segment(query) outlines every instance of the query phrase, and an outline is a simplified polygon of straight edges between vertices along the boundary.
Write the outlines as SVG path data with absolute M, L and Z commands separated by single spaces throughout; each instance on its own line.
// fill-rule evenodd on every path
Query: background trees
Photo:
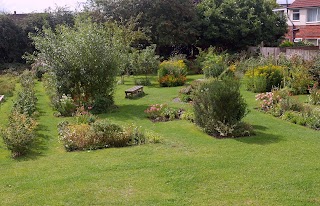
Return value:
M 262 41 L 267 45 L 273 45 L 277 44 L 277 40 L 284 35 L 287 29 L 285 19 L 276 14 L 272 11 L 274 4 L 272 1 L 260 0 L 242 0 L 238 1 L 228 0 L 204 0 L 197 6 L 199 18 L 201 19 L 201 45 L 207 45 L 209 44 L 228 49 L 237 50 L 242 49 L 248 46 L 260 44 Z

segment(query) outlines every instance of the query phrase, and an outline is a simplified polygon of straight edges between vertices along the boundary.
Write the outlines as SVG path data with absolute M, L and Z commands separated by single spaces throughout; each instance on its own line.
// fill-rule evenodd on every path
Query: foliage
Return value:
M 151 37 L 151 43 L 155 44 L 159 47 L 168 47 L 182 45 L 188 45 L 194 43 L 198 34 L 197 26 L 198 22 L 195 8 L 193 1 L 185 0 L 123 0 L 113 1 L 93 0 L 92 6 L 96 12 L 102 11 L 103 20 L 112 20 L 120 22 L 126 22 L 133 18 L 138 18 L 139 24 L 136 26 L 144 29 L 149 37 Z
M 272 11 L 274 8 L 274 4 L 264 0 L 242 0 L 238 1 L 230 0 L 203 0 L 197 5 L 199 18 L 201 19 L 201 30 L 203 33 L 201 38 L 203 46 L 208 44 L 221 47 L 228 49 L 235 50 L 235 49 L 242 50 L 247 46 L 255 46 L 259 44 L 263 41 L 266 45 L 270 45 L 274 44 L 278 45 L 277 40 L 287 32 L 286 19 Z
M 1 133 L 2 136 L 5 144 L 10 151 L 11 149 L 12 157 L 18 157 L 26 154 L 30 149 L 30 147 L 36 138 L 35 131 L 37 125 L 36 121 L 29 116 L 29 115 L 21 113 L 17 110 L 13 110 L 10 116 L 9 121 L 7 128 L 2 130 Z
M 75 113 L 74 115 L 76 118 L 76 123 L 79 124 L 90 124 L 95 122 L 97 118 L 95 115 L 91 114 L 89 110 L 92 108 L 90 107 L 87 109 L 83 106 L 77 108 Z
M 127 52 L 128 44 L 128 40 L 127 32 L 122 28 L 114 24 L 108 23 L 103 26 L 93 22 L 89 19 L 84 20 L 79 18 L 76 20 L 75 27 L 71 28 L 66 26 L 59 26 L 55 32 L 50 29 L 45 29 L 37 35 L 32 36 L 36 48 L 41 52 L 38 57 L 45 60 L 45 62 L 54 73 L 57 81 L 57 90 L 60 97 L 63 94 L 70 94 L 72 98 L 76 100 L 76 104 L 81 104 L 85 102 L 92 104 L 94 110 L 98 112 L 102 112 L 107 110 L 109 106 L 113 104 L 113 95 L 115 83 L 115 76 L 119 73 L 118 68 L 121 61 L 121 54 Z
M 140 127 L 133 125 L 126 127 L 122 127 L 116 124 L 111 123 L 106 120 L 100 120 L 89 124 L 82 123 L 78 124 L 71 124 L 67 122 L 61 122 L 58 126 L 59 136 L 59 140 L 63 143 L 65 148 L 67 151 L 82 150 L 90 150 L 106 148 L 111 147 L 121 147 L 137 145 L 144 144 L 148 142 L 146 134 L 142 131 Z
M 201 63 L 203 71 L 205 78 L 216 77 L 220 76 L 222 73 L 222 72 L 226 70 L 228 66 L 226 63 L 226 55 L 224 54 L 217 54 L 214 50 L 214 48 L 210 47 L 207 52 L 204 58 L 204 61 Z
M 157 122 L 162 121 L 171 121 L 175 119 L 179 119 L 181 114 L 181 111 L 183 110 L 177 110 L 173 108 L 168 107 L 168 105 L 166 104 L 156 104 L 152 105 L 147 109 L 144 111 L 147 115 L 147 117 L 153 121 Z
M 17 84 L 17 79 L 14 75 L 8 74 L 4 75 L 1 75 L 0 78 L 0 95 L 4 95 L 5 97 L 9 97 L 13 95 L 13 91 L 15 90 L 16 82 Z
M 309 98 L 309 102 L 314 105 L 319 105 L 320 103 L 320 89 L 318 89 L 318 83 L 315 83 L 312 88 L 309 89 L 309 94 L 310 92 Z
M 186 64 L 181 60 L 175 61 L 171 60 L 169 61 L 164 61 L 160 64 L 158 72 L 158 75 L 160 86 L 164 87 L 179 86 L 183 85 L 184 84 L 186 80 L 187 68 Z
M 14 103 L 13 108 L 9 117 L 9 123 L 6 129 L 3 129 L 1 132 L 2 137 L 6 146 L 11 152 L 13 158 L 18 157 L 24 155 L 29 151 L 31 146 L 35 139 L 35 130 L 37 126 L 37 122 L 33 118 L 36 111 L 36 103 L 37 99 L 35 95 L 34 86 L 34 77 L 31 72 L 26 70 L 20 77 L 20 81 L 22 86 L 22 91 L 19 91 L 16 101 Z
M 236 127 L 247 112 L 247 106 L 243 98 L 240 93 L 239 86 L 240 88 L 240 83 L 236 80 L 230 78 L 226 78 L 222 80 L 217 80 L 213 79 L 202 83 L 197 89 L 194 93 L 194 100 L 193 104 L 195 116 L 195 123 L 205 130 L 206 133 L 213 135 L 218 135 L 224 137 L 231 135 Z
M 312 66 L 309 66 L 308 62 L 304 61 L 301 57 L 297 56 L 292 56 L 289 62 L 285 62 L 286 64 L 284 72 L 284 86 L 286 86 L 292 89 L 295 95 L 296 94 L 305 94 L 308 92 L 308 88 L 312 85 L 313 85 L 313 81 L 312 77 L 310 73 Z
M 9 16 L 5 15 L 0 15 L 0 31 L 1 29 L 0 36 L 0 63 L 9 63 L 21 61 L 21 56 L 23 55 L 24 51 L 24 47 L 26 47 L 26 45 L 23 32 L 19 27 Z
M 135 73 L 136 74 L 144 74 L 146 77 L 146 82 L 148 78 L 148 75 L 155 73 L 159 66 L 159 56 L 155 54 L 155 52 L 156 46 L 154 45 L 150 46 L 149 46 L 142 50 L 135 50 L 137 51 L 133 52 L 132 63 L 133 66 L 132 66 Z
M 14 109 L 22 114 L 25 114 L 32 117 L 36 110 L 36 103 L 37 99 L 35 95 L 34 86 L 34 77 L 32 73 L 26 69 L 20 77 L 20 82 L 22 86 L 22 91 L 19 92 L 16 100 L 14 103 Z
M 294 45 L 294 43 L 288 40 L 283 41 L 279 46 L 279 47 L 285 48 L 283 47 L 293 47 Z
M 255 92 L 263 92 L 270 91 L 274 87 L 279 87 L 282 85 L 283 77 L 283 67 L 279 66 L 272 65 L 269 65 L 265 66 L 261 66 L 254 68 L 249 68 L 245 74 L 246 89 Z

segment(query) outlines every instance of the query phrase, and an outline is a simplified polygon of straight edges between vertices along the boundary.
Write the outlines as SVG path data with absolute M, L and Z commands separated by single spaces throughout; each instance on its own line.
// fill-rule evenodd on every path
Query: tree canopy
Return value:
M 201 27 L 201 44 L 209 44 L 229 49 L 240 49 L 246 46 L 257 45 L 263 41 L 267 44 L 272 44 L 285 34 L 287 28 L 285 19 L 279 15 L 275 14 L 272 10 L 274 7 L 274 2 L 269 0 L 240 0 L 236 1 L 232 0 L 203 0 L 198 5 L 198 14 L 202 22 Z

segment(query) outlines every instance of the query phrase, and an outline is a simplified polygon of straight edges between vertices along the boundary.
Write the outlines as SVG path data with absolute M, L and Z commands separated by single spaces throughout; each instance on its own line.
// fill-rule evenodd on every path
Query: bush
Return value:
M 79 98 L 79 102 L 86 101 L 98 108 L 94 108 L 95 112 L 105 112 L 113 101 L 113 96 L 115 85 L 116 77 L 119 73 L 120 66 L 123 62 L 128 60 L 124 58 L 130 52 L 130 45 L 136 38 L 136 33 L 129 28 L 111 23 L 101 24 L 95 23 L 90 19 L 84 19 L 80 17 L 75 20 L 75 27 L 69 27 L 65 25 L 58 26 L 54 31 L 51 29 L 44 29 L 36 35 L 30 36 L 34 42 L 35 47 L 39 52 L 37 58 L 42 60 L 54 74 L 56 78 L 56 89 L 60 97 L 64 94 L 70 95 L 75 100 L 80 97 L 84 97 L 84 100 Z
M 241 95 L 239 90 L 240 84 L 237 80 L 230 78 L 226 78 L 222 80 L 215 80 L 215 79 L 204 82 L 195 90 L 194 95 L 194 103 L 195 123 L 205 130 L 204 131 L 211 135 L 217 135 L 223 137 L 231 135 L 234 131 L 235 127 L 239 124 L 242 118 L 246 115 L 247 111 L 247 105 Z
M 150 86 L 151 84 L 151 82 L 149 78 L 135 78 L 134 81 L 135 85 L 137 85 Z
M 170 121 L 175 119 L 179 119 L 179 118 L 181 114 L 182 110 L 179 110 L 168 107 L 168 105 L 164 104 L 154 104 L 156 105 L 151 105 L 148 109 L 144 110 L 147 115 L 147 117 L 153 121 L 159 122 L 160 121 Z
M 314 105 L 319 105 L 320 103 L 320 89 L 318 89 L 318 83 L 315 83 L 312 88 L 309 89 L 309 94 L 310 92 L 309 98 L 309 102 Z
M 293 47 L 294 45 L 294 43 L 290 41 L 286 40 L 287 41 L 284 41 L 278 46 L 283 48 L 286 47 Z
M 216 77 L 220 76 L 228 67 L 228 66 L 225 62 L 225 56 L 223 55 L 214 54 L 214 53 L 209 51 L 205 58 L 204 62 L 202 62 L 202 67 L 205 78 Z
M 15 86 L 17 82 L 17 78 L 14 76 L 10 74 L 5 74 L 7 75 L 1 75 L 0 78 L 0 95 L 5 95 L 7 97 L 12 96 L 15 88 Z
M 287 86 L 293 90 L 294 94 L 304 94 L 308 93 L 308 89 L 313 83 L 313 81 L 311 75 L 309 74 L 309 70 L 306 66 L 302 65 L 295 65 L 291 67 L 290 66 L 288 74 L 289 73 L 288 77 L 286 77 L 286 86 Z
M 35 95 L 34 86 L 34 78 L 33 74 L 29 71 L 25 70 L 23 73 L 20 77 L 20 82 L 22 86 L 22 91 L 19 92 L 16 100 L 14 103 L 14 109 L 22 114 L 26 114 L 30 116 L 32 116 L 36 110 L 36 105 L 37 99 Z
M 67 151 L 82 150 L 90 150 L 106 148 L 111 147 L 121 147 L 137 145 L 144 144 L 148 142 L 148 136 L 142 131 L 140 127 L 133 125 L 126 127 L 122 127 L 116 124 L 111 123 L 106 120 L 101 120 L 95 122 L 91 124 L 70 124 L 67 122 L 62 122 L 58 125 L 59 135 L 59 139 L 63 144 Z
M 179 60 L 175 61 L 172 60 L 168 61 L 164 61 L 160 64 L 158 72 L 158 75 L 160 86 L 165 87 L 181 86 L 182 84 L 183 86 L 186 81 L 187 69 L 187 67 L 183 60 Z
M 267 65 L 269 66 L 261 66 L 247 70 L 245 74 L 245 81 L 247 90 L 255 92 L 263 92 L 270 91 L 275 87 L 279 87 L 282 85 L 283 77 L 283 67 L 279 66 L 271 65 Z
M 23 155 L 27 153 L 29 150 L 36 136 L 35 135 L 35 131 L 37 124 L 35 120 L 34 120 L 26 114 L 22 114 L 18 111 L 13 111 L 10 116 L 9 120 L 9 124 L 6 129 L 2 130 L 1 133 L 3 139 L 6 146 L 10 151 L 11 149 L 12 157 L 18 157 Z

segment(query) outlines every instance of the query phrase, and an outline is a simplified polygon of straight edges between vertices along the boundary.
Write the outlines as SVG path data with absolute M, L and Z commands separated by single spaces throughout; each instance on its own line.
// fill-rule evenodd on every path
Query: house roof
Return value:
M 298 8 L 313 7 L 320 7 L 320 1 L 318 0 L 296 0 L 288 7 L 291 8 Z

